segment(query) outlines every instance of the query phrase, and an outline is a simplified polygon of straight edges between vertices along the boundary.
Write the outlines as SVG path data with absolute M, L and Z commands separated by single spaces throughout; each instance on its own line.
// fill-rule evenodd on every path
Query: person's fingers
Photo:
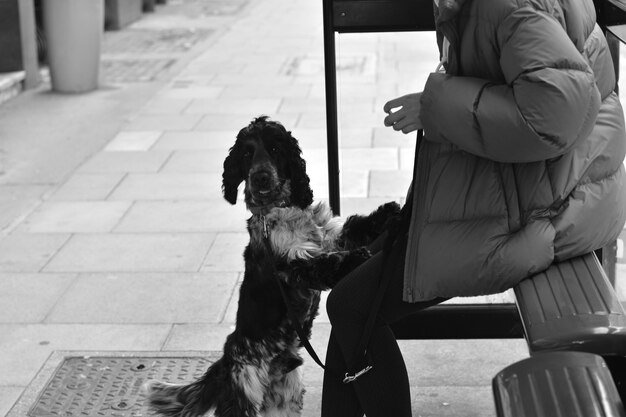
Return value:
M 393 124 L 393 129 L 397 131 L 402 131 L 405 127 L 411 125 L 409 124 L 413 124 L 413 121 L 408 118 L 404 118 L 400 120 Z
M 407 134 L 416 131 L 422 127 L 415 123 L 412 123 L 402 128 L 402 132 L 405 134 Z
M 389 101 L 383 106 L 383 110 L 387 113 L 391 113 L 391 110 L 395 108 L 402 107 L 404 102 L 404 95 L 403 97 L 399 97 L 395 99 L 393 99 Z
M 402 111 L 398 111 L 394 113 L 390 113 L 389 115 L 385 117 L 384 122 L 385 126 L 393 126 L 405 117 L 405 113 Z

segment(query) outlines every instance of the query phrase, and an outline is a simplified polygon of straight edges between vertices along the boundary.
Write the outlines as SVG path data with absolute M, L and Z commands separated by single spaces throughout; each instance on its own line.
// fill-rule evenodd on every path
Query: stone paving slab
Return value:
M 376 170 L 390 170 L 394 171 L 398 170 L 399 164 L 399 154 L 397 148 L 358 148 L 354 149 L 350 148 L 341 150 L 340 154 L 343 164 L 343 168 L 347 170 L 367 170 L 371 171 Z
M 221 174 L 223 170 L 223 162 L 227 155 L 227 152 L 203 151 L 199 151 L 178 151 L 174 152 L 159 172 L 216 172 Z
M 111 200 L 169 200 L 173 199 L 192 200 L 203 200 L 215 198 L 217 192 L 221 192 L 221 186 L 222 182 L 221 173 L 164 173 L 152 174 L 132 173 L 126 176 L 109 198 Z
M 10 324 L 0 324 L 0 350 L 2 354 L 0 358 L 0 387 L 9 386 L 18 386 L 25 387 L 29 385 L 47 359 L 54 351 L 63 350 L 87 350 L 96 351 L 100 350 L 113 351 L 119 350 L 140 351 L 145 350 L 156 351 L 160 350 L 171 329 L 171 325 L 162 324 L 152 325 L 90 324 L 28 324 L 24 325 Z
M 112 231 L 130 207 L 131 203 L 126 201 L 55 201 L 44 203 L 34 212 L 24 220 L 20 226 L 16 228 L 16 232 L 33 233 L 104 233 Z
M 17 401 L 22 394 L 24 387 L 20 386 L 18 387 L 0 387 L 0 415 L 4 416 L 7 415 L 10 410 Z
M 44 321 L 53 307 L 57 304 L 58 300 L 67 290 L 76 278 L 76 274 L 32 274 L 0 273 L 0 304 L 2 308 L 0 312 L 0 323 L 36 323 Z
M 0 272 L 39 272 L 68 240 L 70 236 L 69 234 L 14 234 L 6 237 L 0 241 Z
M 263 115 L 274 116 L 264 111 L 256 114 L 233 114 L 225 115 L 207 114 L 201 118 L 200 122 L 195 126 L 194 130 L 199 131 L 218 131 L 229 130 L 234 133 L 238 132 L 242 128 L 248 125 L 253 118 Z M 298 121 L 301 115 L 297 114 L 290 114 L 288 115 L 282 115 L 279 120 L 289 129 L 292 129 L 299 126 Z
M 249 235 L 245 232 L 239 232 L 237 233 L 219 233 L 216 238 L 203 263 L 201 271 L 205 272 L 216 271 L 244 271 L 243 251 L 249 240 Z
M 136 324 L 147 323 L 151 324 L 166 323 L 218 323 L 222 322 L 239 274 L 231 272 L 191 273 L 180 273 L 172 274 L 160 273 L 108 274 L 81 274 L 61 297 L 46 318 L 46 323 L 111 323 Z M 80 315 L 75 314 L 80 310 Z
M 343 170 L 340 182 L 340 193 L 343 198 L 368 198 L 369 174 L 367 170 Z M 320 166 L 313 174 L 309 173 L 311 181 L 311 186 L 314 191 L 314 196 L 325 199 L 328 195 L 328 179 L 322 175 L 328 169 L 324 166 Z M 393 199 L 389 197 L 388 201 Z
M 115 228 L 114 232 L 131 233 L 190 232 L 238 232 L 246 230 L 246 219 L 250 216 L 243 204 L 232 206 L 224 200 L 213 199 L 204 201 L 182 201 L 178 200 L 140 201 L 135 202 L 129 211 Z
M 281 98 L 280 110 L 285 105 L 285 101 L 291 98 L 296 98 L 304 100 L 309 94 L 311 87 L 308 85 L 286 85 L 279 88 L 273 85 L 260 84 L 262 85 L 248 86 L 243 86 L 233 85 L 225 87 L 219 97 L 226 99 L 249 99 Z M 247 70 L 242 69 L 242 73 Z
M 240 114 L 245 117 L 250 118 L 250 115 L 265 114 L 271 114 L 276 113 L 280 103 L 280 99 L 194 99 L 190 105 L 185 109 L 184 114 L 221 115 L 223 114 L 232 115 Z
M 384 197 L 386 198 L 393 199 L 398 196 L 406 196 L 412 179 L 412 171 L 408 170 L 404 171 L 372 171 L 370 174 L 370 180 L 369 191 L 367 195 L 376 198 Z
M 194 323 L 188 323 L 184 324 L 175 324 L 172 329 L 166 342 L 163 347 L 163 351 L 200 351 L 204 350 L 217 351 L 222 351 L 227 336 L 232 333 L 235 327 L 233 323 L 216 324 Z
M 367 149 L 372 147 L 372 129 L 368 127 L 363 128 L 345 129 L 339 129 L 338 139 L 341 149 L 362 148 Z M 291 129 L 287 126 L 291 130 L 293 135 L 298 141 L 303 150 L 321 148 L 326 152 L 327 146 L 327 134 L 325 129 L 319 128 L 308 128 L 296 127 Z M 317 165 L 320 161 L 311 161 L 308 165 Z M 281 121 L 281 116 L 279 113 L 274 119 Z
M 41 195 L 47 195 L 55 188 L 51 185 L 23 185 L 12 184 L 8 185 L 3 185 L 0 189 L 0 230 L 10 229 L 11 225 L 21 220 L 23 216 L 37 207 L 40 203 L 40 199 Z M 2 184 L 2 179 L 0 176 L 0 184 Z
M 225 87 L 219 86 L 203 86 L 196 83 L 180 81 L 174 81 L 156 94 L 153 100 L 143 111 L 149 112 L 156 102 L 156 104 L 168 105 L 171 103 L 176 104 L 178 100 L 190 104 L 192 100 L 199 99 L 214 99 L 223 94 Z
M 92 201 L 105 200 L 114 189 L 121 181 L 126 173 L 122 172 L 114 173 L 76 173 L 50 195 L 50 200 L 59 201 Z
M 131 131 L 159 130 L 164 131 L 187 131 L 192 130 L 198 125 L 202 118 L 202 116 L 197 114 L 175 114 L 173 115 L 167 114 L 165 115 L 140 115 L 123 127 L 124 130 Z
M 48 264 L 44 269 L 45 272 L 193 272 L 198 271 L 215 238 L 214 234 L 207 233 L 157 234 L 123 234 L 89 234 L 73 235 L 67 243 Z
M 182 114 L 192 101 L 192 98 L 155 98 L 140 110 L 138 114 L 147 115 L 151 115 Z M 215 94 L 218 95 L 219 91 Z
M 129 132 L 121 131 L 108 143 L 104 149 L 106 151 L 148 151 L 156 142 L 163 133 L 160 131 L 139 131 Z
M 158 172 L 172 154 L 166 151 L 109 151 L 97 153 L 81 166 L 78 173 L 105 173 L 128 172 Z
M 223 151 L 225 156 L 227 150 L 234 144 L 237 131 L 233 130 L 216 130 L 214 131 L 169 132 L 165 132 L 155 144 L 153 149 L 166 150 L 218 150 Z M 239 128 L 243 128 L 242 124 Z

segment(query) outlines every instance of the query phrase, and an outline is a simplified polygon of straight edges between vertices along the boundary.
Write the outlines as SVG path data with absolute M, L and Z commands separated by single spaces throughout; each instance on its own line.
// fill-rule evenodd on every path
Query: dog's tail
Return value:
M 173 384 L 156 381 L 149 381 L 143 386 L 147 396 L 147 405 L 150 410 L 162 416 L 171 417 L 200 417 L 216 406 L 220 398 L 228 394 L 222 391 L 229 385 L 225 379 L 225 371 L 222 357 L 211 365 L 207 371 L 201 378 L 190 384 Z

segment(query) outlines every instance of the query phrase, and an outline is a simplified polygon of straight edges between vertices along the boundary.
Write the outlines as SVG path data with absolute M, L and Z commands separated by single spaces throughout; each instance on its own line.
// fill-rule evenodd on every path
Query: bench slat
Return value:
M 595 310 L 592 305 L 594 302 L 589 300 L 579 276 L 575 271 L 574 264 L 577 264 L 578 267 L 583 266 L 579 263 L 580 259 L 576 259 L 569 262 L 560 264 L 559 269 L 561 273 L 560 280 L 560 284 L 566 288 L 569 298 L 568 300 L 572 305 L 574 312 L 571 314 L 593 314 Z
M 517 307 L 520 314 L 531 354 L 548 350 L 579 350 L 605 355 L 617 354 L 624 355 L 626 351 L 626 313 L 594 253 L 583 256 L 552 265 L 545 271 L 523 281 L 514 289 Z
M 623 405 L 605 361 L 598 355 L 580 352 L 553 352 L 541 354 L 518 362 L 505 368 L 494 377 L 492 384 L 498 417 L 525 417 L 529 416 L 544 417 L 626 416 Z

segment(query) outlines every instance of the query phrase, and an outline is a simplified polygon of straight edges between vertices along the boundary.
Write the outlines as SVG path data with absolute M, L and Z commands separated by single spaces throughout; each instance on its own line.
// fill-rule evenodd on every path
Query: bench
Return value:
M 520 283 L 514 289 L 517 307 L 521 318 L 527 343 L 531 355 L 547 351 L 570 350 L 589 352 L 605 356 L 626 354 L 626 313 L 595 254 L 592 253 L 563 262 L 554 264 L 544 271 Z
M 601 357 L 594 354 L 579 352 L 550 352 L 517 362 L 501 371 L 493 380 L 493 390 L 497 415 L 505 417 L 523 417 L 527 416 L 546 417 L 558 416 L 577 417 L 604 416 L 626 416 L 624 409 L 607 366 Z
M 626 358 L 626 313 L 595 254 L 589 254 L 554 264 L 544 271 L 522 282 L 514 289 L 517 306 L 531 357 L 507 367 L 496 375 L 493 381 L 493 390 L 498 417 L 554 415 L 575 416 L 626 415 L 621 399 L 626 398 L 625 362 Z M 568 410 L 560 414 L 550 413 L 542 414 L 538 411 L 555 409 Z M 607 410 L 620 410 L 610 414 Z

